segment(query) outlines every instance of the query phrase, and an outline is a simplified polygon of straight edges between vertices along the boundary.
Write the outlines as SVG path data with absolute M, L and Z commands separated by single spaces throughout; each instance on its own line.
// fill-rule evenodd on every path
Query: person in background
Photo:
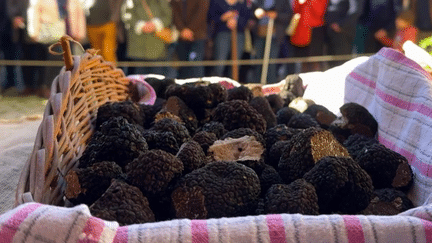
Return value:
M 20 43 L 14 40 L 12 21 L 12 17 L 8 13 L 8 6 L 9 2 L 4 0 L 0 2 L 0 56 L 2 56 L 2 59 L 9 60 L 19 60 L 21 55 L 20 47 Z M 22 94 L 25 87 L 22 78 L 22 72 L 20 66 L 9 66 L 1 67 L 0 65 L 0 89 L 3 94 L 8 88 L 9 88 L 14 86 L 18 94 Z
M 357 31 L 355 39 L 354 52 L 359 53 L 374 53 L 379 51 L 385 45 L 378 40 L 374 36 L 377 31 L 389 33 L 395 33 L 395 20 L 397 15 L 402 9 L 402 0 L 366 0 L 364 9 L 362 14 L 359 19 L 357 27 Z
M 385 29 L 381 29 L 374 33 L 375 38 L 385 46 L 391 47 L 400 51 L 403 52 L 402 46 L 405 42 L 409 40 L 413 42 L 413 43 L 417 43 L 417 37 L 418 29 L 414 25 L 414 14 L 410 11 L 404 11 L 397 17 L 395 21 L 396 29 L 396 33 L 393 39 L 389 35 Z
M 124 0 L 86 0 L 85 3 L 86 12 L 87 34 L 91 47 L 100 51 L 98 52 L 106 61 L 115 62 L 117 61 L 117 31 L 120 19 L 120 12 L 121 6 Z
M 155 32 L 171 25 L 172 19 L 172 10 L 168 1 L 164 0 L 125 0 L 122 6 L 121 17 L 124 23 L 127 37 L 126 38 L 126 47 L 127 45 L 126 55 L 128 59 L 136 61 L 144 61 L 148 62 L 155 61 L 164 61 L 167 57 L 166 53 L 167 49 L 167 44 L 159 38 L 155 36 Z M 134 71 L 138 74 L 159 74 L 163 75 L 163 67 L 156 66 L 158 67 L 137 67 Z M 150 16 L 144 5 L 145 3 L 150 10 L 152 16 Z
M 293 12 L 299 16 L 297 25 L 290 37 L 290 41 L 294 48 L 294 57 L 301 57 L 318 56 L 323 55 L 323 44 L 325 33 L 323 25 L 324 25 L 324 17 L 327 7 L 328 0 L 293 0 Z M 302 63 L 301 72 L 320 71 L 322 68 L 319 62 L 306 62 Z
M 325 16 L 325 43 L 327 47 L 327 54 L 332 55 L 345 55 L 352 54 L 354 39 L 358 20 L 363 11 L 364 3 L 365 0 L 330 0 L 328 3 L 327 10 Z M 331 67 L 337 66 L 344 63 L 346 61 L 335 61 L 328 64 Z
M 210 0 L 171 0 L 171 4 L 173 12 L 173 22 L 180 34 L 176 50 L 180 61 L 200 61 L 204 60 L 205 45 L 205 41 L 207 37 L 207 16 L 210 4 Z M 200 77 L 204 77 L 204 67 L 201 65 L 191 67 L 187 66 L 178 68 L 178 78 L 183 79 L 187 78 Z
M 244 32 L 251 14 L 251 7 L 246 0 L 211 0 L 208 15 L 208 20 L 214 23 L 214 43 L 213 58 L 220 61 L 228 59 L 231 51 L 231 31 L 236 29 L 237 37 L 237 58 L 240 59 L 243 53 L 245 41 L 245 36 Z M 224 76 L 226 66 L 222 65 L 214 67 L 211 75 L 220 76 Z
M 253 32 L 254 36 L 253 40 L 254 44 L 255 54 L 254 58 L 263 60 L 266 42 L 267 28 L 269 19 L 274 19 L 274 28 L 272 32 L 272 36 L 269 59 L 278 58 L 281 44 L 285 35 L 285 31 L 289 23 L 292 16 L 292 11 L 289 0 L 257 0 L 255 3 L 254 14 L 255 18 L 253 18 L 255 27 Z M 269 84 L 277 82 L 278 75 L 277 66 L 276 64 L 269 64 L 266 80 Z M 254 71 L 255 83 L 260 83 L 262 71 L 262 65 L 254 65 L 255 73 Z

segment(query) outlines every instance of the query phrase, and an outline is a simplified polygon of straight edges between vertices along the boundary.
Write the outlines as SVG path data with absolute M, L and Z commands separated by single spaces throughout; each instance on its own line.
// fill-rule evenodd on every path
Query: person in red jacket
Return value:
M 297 57 L 318 56 L 323 54 L 323 45 L 322 45 L 324 37 L 324 17 L 327 7 L 328 0 L 293 0 L 293 12 L 299 16 L 297 26 L 293 30 L 290 37 L 290 41 L 294 48 L 294 56 Z M 302 72 L 315 71 L 321 70 L 320 63 L 309 63 L 311 62 L 302 64 Z
M 395 21 L 396 27 L 396 32 L 394 38 L 390 38 L 386 30 L 382 29 L 378 30 L 374 35 L 376 39 L 384 45 L 398 50 L 403 52 L 402 46 L 405 42 L 409 40 L 416 44 L 418 29 L 413 25 L 414 21 L 414 14 L 410 11 L 404 11 L 397 17 Z

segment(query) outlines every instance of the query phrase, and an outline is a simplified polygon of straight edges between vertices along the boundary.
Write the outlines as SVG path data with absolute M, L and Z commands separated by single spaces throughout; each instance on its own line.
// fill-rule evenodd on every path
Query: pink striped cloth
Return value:
M 194 220 L 182 219 L 154 223 L 140 224 L 119 227 L 117 223 L 105 221 L 91 216 L 87 206 L 82 205 L 71 208 L 60 207 L 35 203 L 26 203 L 3 214 L 0 218 L 0 243 L 17 242 L 65 243 L 76 242 L 82 243 L 105 242 L 153 242 L 157 243 L 176 242 L 206 243 L 210 242 L 257 243 L 300 242 L 353 242 L 357 243 L 368 242 L 432 242 L 432 205 L 421 206 L 396 216 L 330 215 L 308 216 L 297 214 L 266 215 L 202 220 Z
M 427 202 L 432 190 L 432 93 L 431 76 L 416 63 L 400 52 L 389 48 L 383 48 L 375 55 L 371 57 L 365 62 L 359 65 L 346 77 L 344 102 L 356 102 L 366 107 L 379 123 L 378 139 L 381 143 L 405 156 L 409 161 L 416 175 L 414 185 L 409 195 L 417 206 Z
M 45 243 L 70 242 L 188 242 L 196 243 L 219 242 L 254 242 L 258 243 L 275 242 L 432 242 L 432 203 L 428 199 L 432 186 L 431 174 L 432 154 L 431 146 L 432 136 L 432 103 L 431 76 L 401 53 L 391 49 L 385 48 L 356 67 L 346 78 L 344 102 L 356 102 L 363 105 L 372 113 L 379 123 L 379 140 L 387 146 L 401 153 L 408 158 L 416 175 L 414 186 L 410 194 L 416 205 L 423 205 L 395 216 L 331 215 L 308 216 L 297 214 L 266 215 L 200 220 L 181 219 L 154 223 L 139 224 L 120 227 L 116 222 L 108 222 L 92 216 L 86 204 L 70 208 L 32 203 L 26 203 L 0 215 L 0 242 L 41 242 Z

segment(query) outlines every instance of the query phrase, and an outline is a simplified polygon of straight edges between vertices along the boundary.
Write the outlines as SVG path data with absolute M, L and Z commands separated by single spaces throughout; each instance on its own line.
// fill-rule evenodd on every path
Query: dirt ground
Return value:
M 46 106 L 47 100 L 34 96 L 21 97 L 17 95 L 15 91 L 12 89 L 10 90 L 6 90 L 0 97 L 0 124 L 3 123 L 20 122 L 24 120 L 34 120 L 41 119 Z

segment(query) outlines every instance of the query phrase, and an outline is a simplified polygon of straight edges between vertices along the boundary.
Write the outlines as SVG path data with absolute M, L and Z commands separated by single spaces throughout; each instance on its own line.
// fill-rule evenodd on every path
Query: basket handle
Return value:
M 49 48 L 49 52 L 54 55 L 63 55 L 64 60 L 66 69 L 66 71 L 71 71 L 73 68 L 73 59 L 70 46 L 70 41 L 77 43 L 81 48 L 85 51 L 81 44 L 68 35 L 63 35 L 57 43 L 52 44 Z M 63 50 L 63 52 L 61 53 L 53 51 L 53 48 L 60 45 L 61 45 Z

